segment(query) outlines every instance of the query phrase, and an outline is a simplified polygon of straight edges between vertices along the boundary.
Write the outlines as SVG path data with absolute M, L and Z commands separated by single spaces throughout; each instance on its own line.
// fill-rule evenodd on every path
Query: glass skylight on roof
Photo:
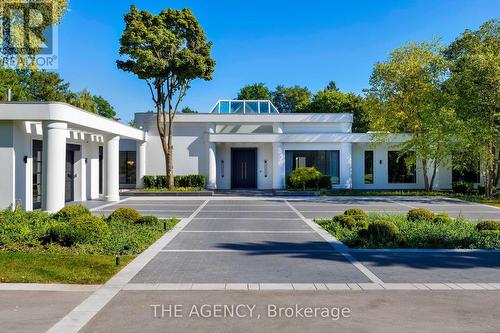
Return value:
M 212 109 L 210 113 L 233 114 L 277 114 L 279 113 L 275 106 L 268 100 L 219 100 Z

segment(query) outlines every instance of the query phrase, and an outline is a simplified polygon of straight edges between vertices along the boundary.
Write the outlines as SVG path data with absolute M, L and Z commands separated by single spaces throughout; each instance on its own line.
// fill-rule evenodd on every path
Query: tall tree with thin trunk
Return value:
M 499 156 L 500 144 L 500 20 L 492 20 L 486 22 L 476 31 L 467 30 L 448 47 L 445 53 L 451 64 L 451 76 L 446 85 L 449 92 L 453 95 L 458 116 L 462 122 L 463 126 L 458 136 L 466 150 L 475 152 L 461 159 L 465 164 L 479 160 L 484 177 L 485 189 L 486 196 L 492 196 L 493 190 L 498 185 L 500 170 Z
M 448 106 L 442 90 L 443 84 L 447 77 L 448 64 L 442 53 L 442 48 L 438 42 L 430 43 L 412 43 L 391 52 L 388 60 L 375 65 L 370 80 L 370 87 L 367 91 L 366 116 L 372 130 L 387 133 L 407 133 L 411 135 L 409 139 L 400 145 L 401 155 L 409 151 L 415 151 L 414 156 L 421 161 L 425 190 L 432 191 L 436 176 L 438 166 L 449 163 L 453 139 L 455 120 L 454 110 Z M 376 134 L 385 142 L 390 136 L 383 134 Z M 414 165 L 416 161 L 406 161 Z
M 173 160 L 173 140 L 174 122 L 179 106 L 190 86 L 191 81 L 198 78 L 206 80 L 212 80 L 215 63 L 210 54 L 211 48 L 211 43 L 206 41 L 205 34 L 192 12 L 188 9 L 179 10 L 167 9 L 156 15 L 144 10 L 139 11 L 135 6 L 131 6 L 130 12 L 125 15 L 126 26 L 120 41 L 120 55 L 129 58 L 125 60 L 118 60 L 117 65 L 119 69 L 136 74 L 139 78 L 145 80 L 149 88 L 156 110 L 156 123 L 165 157 L 167 184 L 170 189 L 174 189 Z

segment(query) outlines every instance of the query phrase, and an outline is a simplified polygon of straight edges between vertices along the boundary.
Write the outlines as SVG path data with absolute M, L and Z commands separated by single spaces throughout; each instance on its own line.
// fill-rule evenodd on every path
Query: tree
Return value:
M 169 9 L 162 11 L 159 15 L 154 15 L 145 10 L 139 11 L 135 6 L 131 6 L 130 12 L 125 15 L 126 26 L 120 41 L 120 56 L 128 56 L 127 60 L 118 60 L 117 65 L 119 69 L 136 74 L 140 79 L 145 80 L 149 88 L 157 113 L 157 127 L 165 156 L 167 184 L 170 189 L 174 189 L 173 164 L 173 124 L 180 104 L 190 86 L 191 81 L 198 78 L 206 80 L 211 80 L 216 62 L 211 58 L 210 53 L 212 44 L 206 41 L 205 33 L 192 13 L 189 9 L 177 10 Z
M 240 100 L 270 100 L 271 98 L 271 91 L 266 87 L 264 83 L 255 83 L 253 84 L 244 86 L 240 91 L 238 94 L 237 99 Z
M 57 73 L 44 71 L 32 70 L 23 70 L 19 71 L 21 80 L 24 82 L 30 94 L 30 101 L 67 101 L 67 98 L 70 93 L 69 88 L 70 84 L 64 81 Z
M 101 96 L 93 96 L 94 101 L 97 106 L 97 113 L 102 116 L 108 118 L 112 118 L 116 116 L 116 111 L 115 113 L 114 109 L 108 101 Z
M 303 112 L 316 113 L 352 113 L 354 118 L 352 131 L 358 133 L 368 131 L 368 123 L 364 115 L 364 105 L 363 100 L 361 97 L 351 93 L 343 93 L 337 90 L 331 89 L 326 89 L 320 91 L 315 94 L 312 101 L 307 108 L 304 109 Z
M 272 102 L 277 109 L 282 113 L 287 113 L 300 112 L 307 108 L 311 100 L 311 93 L 307 87 L 301 87 L 297 85 L 290 87 L 285 87 L 282 85 L 278 85 L 275 90 L 271 94 Z
M 77 107 L 92 113 L 98 113 L 98 106 L 94 99 L 94 98 L 87 89 L 84 89 L 84 90 L 77 94 L 73 94 L 73 96 L 69 97 L 69 103 Z
M 46 1 L 6 1 L 2 6 L 2 15 L 0 15 L 0 31 L 5 32 L 1 35 L 0 50 L 0 56 L 4 62 L 17 57 L 18 64 L 18 68 L 37 67 L 32 60 L 30 66 L 28 66 L 27 60 L 31 59 L 40 52 L 42 44 L 46 42 L 44 34 L 45 30 L 52 25 L 60 23 L 61 18 L 67 9 L 68 0 L 48 0 Z M 28 55 L 28 58 L 23 57 Z
M 198 113 L 198 111 L 196 111 L 186 106 L 187 107 L 184 107 L 181 111 L 181 113 Z
M 478 158 L 485 177 L 485 195 L 491 197 L 493 189 L 497 186 L 500 172 L 499 158 L 500 138 L 500 20 L 491 20 L 486 22 L 476 31 L 467 30 L 446 49 L 445 54 L 451 63 L 451 76 L 446 85 L 450 92 L 454 97 L 454 105 L 462 125 L 461 131 L 457 133 L 461 143 L 465 147 L 476 152 L 476 154 L 469 154 L 467 159 L 462 159 L 462 163 L 471 163 L 470 158 Z
M 330 91 L 338 91 L 336 92 L 340 91 L 337 86 L 335 82 L 336 81 L 330 81 L 326 87 L 325 90 Z
M 391 133 L 406 133 L 411 134 L 411 138 L 401 144 L 400 158 L 405 152 L 414 151 L 415 159 L 420 159 L 423 171 L 425 191 L 432 191 L 436 175 L 437 167 L 449 161 L 452 144 L 452 136 L 454 132 L 454 111 L 448 107 L 443 96 L 442 85 L 446 78 L 447 62 L 442 53 L 442 48 L 438 42 L 424 43 L 411 43 L 391 52 L 388 60 L 375 65 L 370 80 L 370 87 L 367 91 L 367 116 L 373 130 Z M 386 140 L 391 136 L 384 134 L 378 134 L 380 140 Z M 429 178 L 429 169 L 433 170 Z M 407 162 L 415 164 L 416 160 Z
M 21 80 L 17 72 L 13 69 L 5 68 L 0 67 L 0 101 L 8 101 L 8 92 L 10 88 L 12 95 L 12 101 L 27 100 L 27 96 L 30 94 L 26 87 Z

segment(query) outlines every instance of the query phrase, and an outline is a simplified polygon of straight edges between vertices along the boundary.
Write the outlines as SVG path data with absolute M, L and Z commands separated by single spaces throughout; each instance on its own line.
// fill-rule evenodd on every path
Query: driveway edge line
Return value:
M 64 333 L 77 332 L 87 324 L 119 291 L 123 289 L 140 270 L 150 261 L 173 239 L 177 236 L 180 232 L 202 209 L 211 199 L 207 199 L 187 218 L 182 220 L 171 230 L 164 235 L 154 243 L 103 285 L 70 312 L 47 331 L 50 333 Z M 124 200 L 129 200 L 132 198 L 128 198 Z
M 315 223 L 311 220 L 307 219 L 292 205 L 286 200 L 284 200 L 287 205 L 308 225 L 314 230 L 326 241 L 343 256 L 348 261 L 360 271 L 371 281 L 378 284 L 383 284 L 383 281 L 372 272 L 368 268 L 362 264 L 352 256 L 349 252 L 349 247 L 348 247 L 322 228 L 321 228 Z
M 122 203 L 130 200 L 132 198 L 126 198 L 118 201 L 110 202 L 107 203 L 97 207 L 90 209 L 91 212 L 94 212 L 102 209 L 107 207 Z

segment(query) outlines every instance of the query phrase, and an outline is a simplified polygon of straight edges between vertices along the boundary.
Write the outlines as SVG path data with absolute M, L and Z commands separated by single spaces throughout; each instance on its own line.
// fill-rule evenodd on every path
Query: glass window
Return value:
M 229 102 L 227 101 L 221 101 L 220 104 L 220 113 L 229 113 Z
M 314 167 L 322 173 L 330 176 L 333 184 L 340 184 L 339 159 L 339 150 L 326 151 L 328 150 L 317 151 L 311 150 L 312 151 L 304 150 L 306 151 L 298 150 L 287 150 L 285 153 L 285 164 L 286 176 L 293 170 L 302 167 Z
M 120 184 L 136 184 L 136 151 L 120 151 L 120 155 L 119 166 L 120 164 L 119 174 Z
M 269 112 L 274 113 L 279 113 L 277 109 L 271 104 L 270 105 L 271 111 Z
M 269 113 L 269 102 L 267 101 L 262 101 L 258 102 L 260 103 L 260 113 Z
M 373 151 L 365 151 L 364 154 L 364 183 L 367 184 L 373 184 L 374 180 L 374 174 L 373 169 L 374 171 L 374 166 Z
M 244 103 L 241 101 L 231 101 L 230 105 L 231 113 L 244 113 Z
M 258 113 L 258 102 L 246 102 L 245 113 Z
M 32 180 L 33 196 L 33 209 L 37 209 L 41 208 L 42 194 L 42 145 L 43 147 L 42 141 L 38 140 L 33 140 L 32 147 L 32 166 L 33 176 Z
M 408 160 L 415 160 L 415 153 L 411 152 L 405 153 L 400 156 L 399 151 L 388 151 L 388 173 L 389 183 L 416 183 L 416 168 L 415 163 L 408 164 Z

